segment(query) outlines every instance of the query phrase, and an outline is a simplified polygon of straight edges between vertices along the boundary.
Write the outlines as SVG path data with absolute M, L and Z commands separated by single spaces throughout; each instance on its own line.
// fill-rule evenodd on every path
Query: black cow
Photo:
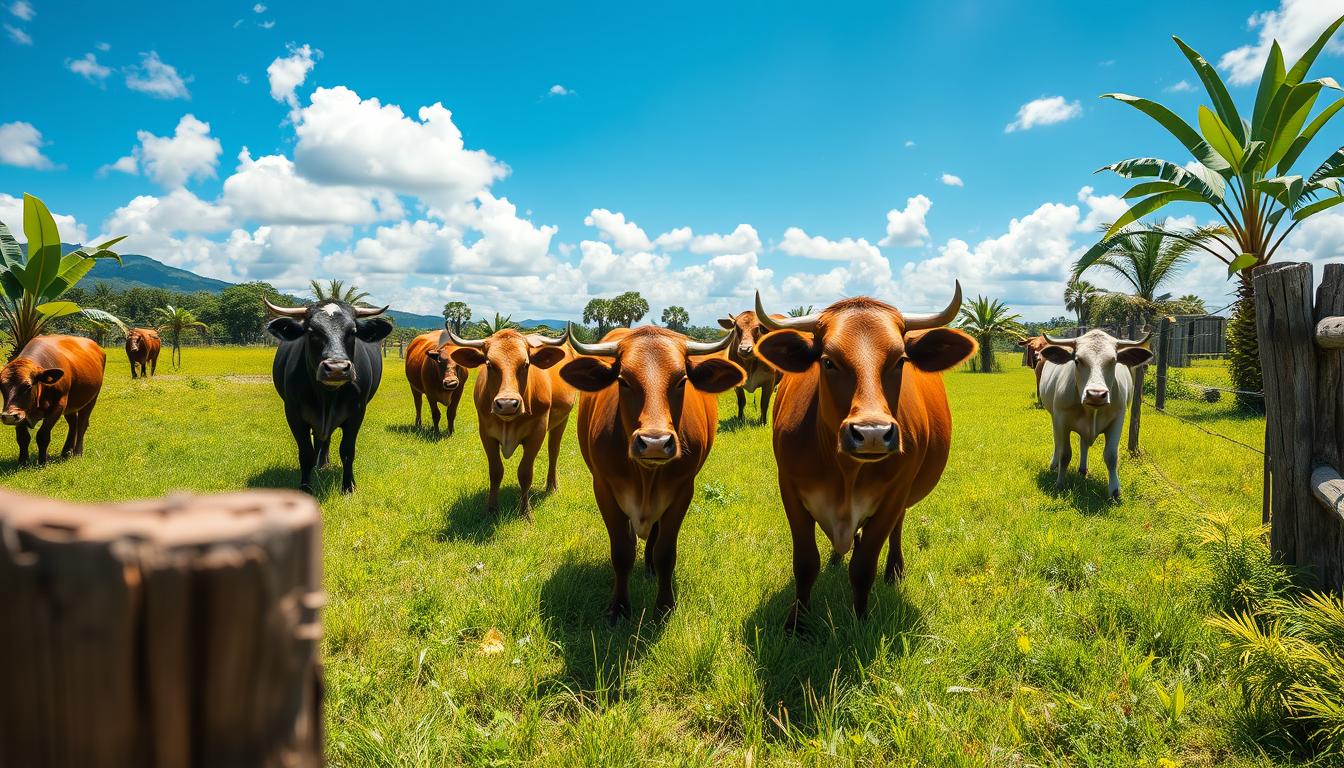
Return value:
M 327 300 L 308 307 L 284 308 L 265 302 L 268 310 L 277 317 L 267 324 L 267 331 L 281 341 L 273 363 L 273 382 L 284 403 L 286 419 L 298 445 L 302 490 L 312 493 L 312 470 L 327 465 L 331 436 L 338 427 L 343 431 L 339 452 L 343 467 L 342 491 L 347 494 L 355 489 L 353 468 L 356 440 L 368 404 L 381 381 L 382 361 L 377 343 L 392 331 L 392 323 L 381 315 L 386 309 L 359 308 L 343 302 Z

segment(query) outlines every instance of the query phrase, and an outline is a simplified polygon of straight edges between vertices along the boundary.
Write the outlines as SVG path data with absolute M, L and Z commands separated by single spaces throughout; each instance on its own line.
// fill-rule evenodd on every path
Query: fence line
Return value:
M 1163 415 L 1175 419 L 1191 426 L 1205 433 L 1235 444 L 1252 451 L 1260 455 L 1264 455 L 1265 451 L 1257 448 L 1244 442 L 1231 437 L 1209 429 L 1201 425 L 1196 422 L 1164 409 L 1158 409 L 1155 405 L 1145 398 L 1142 402 L 1154 407 L 1154 410 Z

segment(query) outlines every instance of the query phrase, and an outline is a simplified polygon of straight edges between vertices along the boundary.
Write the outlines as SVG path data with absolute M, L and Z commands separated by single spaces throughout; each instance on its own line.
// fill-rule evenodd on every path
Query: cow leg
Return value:
M 317 453 L 314 443 L 311 429 L 296 416 L 292 416 L 288 419 L 292 434 L 298 447 L 300 470 L 300 490 L 312 494 L 312 475 L 317 459 Z
M 423 395 L 420 391 L 412 389 L 415 408 L 415 420 L 414 425 L 417 430 L 422 429 L 422 403 Z
M 737 421 L 744 421 L 744 411 L 746 403 L 746 395 L 744 387 L 737 387 L 735 390 L 738 410 Z
M 857 540 L 849 564 L 849 571 L 854 609 L 857 617 L 861 620 L 866 619 L 868 612 L 868 605 L 871 589 L 876 577 L 877 566 L 883 545 L 887 543 L 887 536 L 882 535 L 876 530 L 869 530 Z
M 447 426 L 447 432 L 450 437 L 455 433 L 455 421 L 459 404 L 461 399 L 461 393 L 464 386 L 460 386 L 451 396 L 446 408 Z
M 649 535 L 645 543 L 645 561 L 646 573 L 651 577 L 656 575 L 656 571 L 654 559 L 654 552 L 659 533 L 659 523 L 656 522 L 651 526 Z
M 137 363 L 131 361 L 131 372 L 133 380 L 138 378 Z
M 1114 499 L 1120 499 L 1120 484 L 1118 474 L 1118 466 L 1119 446 L 1123 432 L 1124 418 L 1117 418 L 1106 432 L 1103 453 L 1103 457 L 1108 473 L 1108 486 L 1109 496 Z
M 77 436 L 80 417 L 79 413 L 66 412 L 65 417 L 67 425 L 67 435 L 61 449 L 61 458 L 68 458 L 72 453 Z
M 558 480 L 557 471 L 563 436 L 567 425 L 567 419 L 550 429 L 547 440 L 548 456 L 548 468 L 546 490 L 552 492 L 558 489 Z
M 78 435 L 74 447 L 74 456 L 82 456 L 84 452 L 84 440 L 91 418 L 91 414 L 97 402 L 96 396 L 83 410 L 79 415 Z
M 437 401 L 432 398 L 428 398 L 433 426 L 433 432 L 437 435 L 440 431 L 441 412 Z
M 152 357 L 150 361 L 150 375 L 155 377 L 157 366 L 157 355 Z
M 1080 433 L 1079 438 L 1079 474 L 1084 477 L 1088 477 L 1088 460 L 1089 452 L 1093 442 L 1095 441 L 1095 437 L 1091 440 L 1086 440 Z
M 1065 487 L 1067 482 L 1066 474 L 1068 466 L 1071 460 L 1071 439 L 1070 432 L 1063 418 L 1057 416 L 1053 422 L 1054 442 L 1055 446 L 1054 457 L 1051 468 L 1057 471 L 1056 487 L 1061 489 Z
M 529 521 L 533 520 L 531 509 L 530 494 L 534 473 L 535 459 L 540 451 L 545 433 L 539 433 L 531 435 L 522 443 L 523 453 L 519 463 L 517 474 L 520 495 L 519 506 L 519 513 Z
M 315 431 L 313 434 L 313 442 L 316 454 L 316 468 L 322 469 L 328 466 L 330 462 L 330 445 L 331 437 L 329 436 L 324 440 L 319 437 Z
M 482 432 L 480 436 L 488 462 L 489 482 L 489 489 L 486 509 L 487 513 L 497 513 L 499 508 L 498 495 L 504 472 L 503 462 L 500 453 L 500 446 L 499 441 Z
M 357 412 L 348 418 L 342 428 L 342 436 L 339 451 L 343 470 L 342 493 L 353 493 L 356 489 L 353 470 L 358 433 L 362 424 L 363 412 Z
M 44 465 L 48 462 L 49 456 L 49 448 L 51 437 L 51 433 L 58 418 L 57 416 L 50 416 L 43 421 L 36 433 L 36 443 L 38 451 L 38 461 L 39 465 Z
M 774 386 L 773 382 L 769 381 L 763 386 L 760 401 L 760 414 L 759 423 L 763 425 L 767 424 L 769 411 L 769 406 L 773 392 Z
M 613 590 L 607 613 L 609 623 L 613 625 L 621 618 L 630 616 L 629 580 L 635 557 L 636 539 L 629 520 L 622 511 L 611 492 L 604 484 L 594 481 L 595 497 L 609 535 L 613 577 Z
M 793 571 L 795 579 L 796 597 L 785 623 L 786 632 L 792 633 L 796 630 L 800 615 L 809 609 L 811 592 L 820 569 L 820 559 L 815 538 L 815 522 L 798 501 L 792 498 L 792 494 L 786 491 L 782 495 L 791 533 L 793 548 Z
M 660 531 L 656 543 L 651 539 L 649 543 L 654 547 L 655 568 L 658 581 L 658 592 L 656 600 L 656 608 L 664 615 L 672 611 L 675 604 L 673 579 L 679 530 L 693 496 L 694 486 L 690 484 L 681 496 L 663 514 L 658 524 Z
M 22 424 L 16 425 L 16 435 L 19 451 L 18 460 L 21 465 L 26 465 L 29 460 L 29 447 L 31 440 L 30 432 L 26 424 Z
M 886 583 L 893 584 L 904 576 L 905 566 L 902 549 L 902 534 L 904 513 L 898 520 L 896 525 L 889 538 L 889 547 L 884 579 Z

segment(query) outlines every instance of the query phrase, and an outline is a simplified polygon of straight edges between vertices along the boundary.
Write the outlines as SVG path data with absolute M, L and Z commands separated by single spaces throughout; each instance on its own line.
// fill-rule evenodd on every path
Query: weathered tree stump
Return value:
M 320 516 L 314 500 L 298 493 L 270 491 L 87 506 L 0 492 L 0 734 L 0 765 L 40 768 L 265 766 L 303 768 L 322 765 L 321 669 L 317 656 L 322 602 Z

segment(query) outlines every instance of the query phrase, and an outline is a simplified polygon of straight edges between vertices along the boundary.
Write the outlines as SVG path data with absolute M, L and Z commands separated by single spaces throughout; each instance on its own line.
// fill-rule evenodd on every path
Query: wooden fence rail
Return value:
M 258 491 L 213 497 L 183 498 L 108 505 L 73 504 L 0 492 L 0 719 L 0 765 L 28 768 L 224 768 L 228 767 L 309 768 L 322 765 L 321 681 L 318 659 L 321 559 L 319 511 L 313 498 L 290 492 Z
M 1319 587 L 1344 591 L 1344 481 L 1339 472 L 1344 456 L 1344 264 L 1328 264 L 1313 302 L 1311 264 L 1284 263 L 1261 266 L 1253 274 L 1266 410 L 1266 450 L 1268 467 L 1270 548 L 1283 563 L 1303 568 Z

